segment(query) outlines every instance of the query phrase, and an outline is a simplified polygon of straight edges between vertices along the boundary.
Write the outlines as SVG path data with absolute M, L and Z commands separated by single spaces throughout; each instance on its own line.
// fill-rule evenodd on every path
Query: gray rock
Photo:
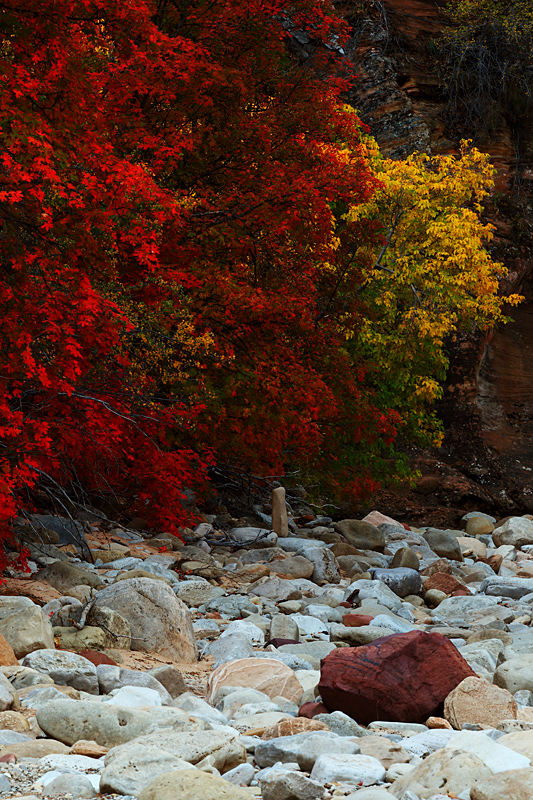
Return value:
M 213 600 L 206 604 L 206 611 L 215 611 L 232 619 L 237 619 L 243 616 L 244 610 L 252 614 L 257 613 L 257 606 L 248 599 L 250 598 L 240 595 L 232 595 L 230 596 L 220 597 Z
M 8 777 L 4 774 L 0 774 L 0 792 L 7 792 L 12 790 L 11 782 Z
M 131 643 L 132 649 L 147 652 L 155 652 L 167 657 L 193 663 L 199 657 L 189 610 L 183 602 L 177 598 L 170 587 L 163 582 L 146 578 L 132 578 L 106 587 L 97 594 L 96 607 L 106 606 L 115 610 L 129 622 L 132 636 Z
M 360 738 L 368 735 L 368 732 L 353 719 L 340 711 L 336 711 L 329 714 L 319 714 L 312 718 L 327 725 L 331 731 L 340 736 L 347 737 L 355 737 Z
M 109 704 L 84 700 L 56 699 L 48 702 L 39 708 L 36 716 L 39 726 L 49 737 L 70 745 L 81 739 L 92 740 L 105 747 L 114 747 L 138 737 L 160 726 L 185 731 L 204 731 L 210 726 L 205 721 L 192 718 L 177 709 L 166 707 L 153 707 L 148 711 Z
M 157 691 L 164 705 L 170 705 L 173 698 L 159 681 L 151 674 L 135 670 L 126 669 L 111 665 L 101 664 L 96 667 L 97 676 L 99 688 L 101 694 L 109 694 L 114 690 L 118 689 L 124 686 L 133 686 L 149 688 Z
M 288 645 L 281 645 L 278 649 L 281 654 L 287 653 L 305 658 L 309 656 L 319 661 L 327 656 L 331 652 L 336 649 L 334 645 L 329 642 L 321 641 L 315 641 L 311 642 Z
M 512 517 L 495 528 L 492 534 L 493 541 L 497 547 L 504 545 L 511 545 L 519 549 L 524 545 L 533 544 L 533 521 L 520 517 Z
M 334 524 L 334 530 L 339 533 L 353 546 L 361 550 L 373 550 L 383 552 L 385 545 L 385 536 L 382 530 L 367 522 L 357 520 L 347 519 Z
M 44 797 L 55 797 L 53 796 L 68 794 L 78 799 L 92 798 L 98 795 L 89 779 L 85 775 L 72 773 L 65 773 L 56 777 L 45 786 L 43 793 Z
M 449 531 L 432 528 L 428 528 L 423 535 L 432 550 L 440 557 L 458 561 L 463 561 L 462 551 L 455 535 Z M 462 532 L 458 533 L 458 535 L 462 535 Z
M 275 772 L 261 781 L 261 792 L 262 800 L 318 800 L 323 797 L 324 789 L 323 784 L 310 779 L 300 773 L 287 770 L 282 770 Z
M 450 597 L 443 601 L 437 608 L 430 611 L 430 615 L 449 623 L 455 620 L 470 620 L 474 614 L 477 616 L 481 616 L 493 613 L 498 604 L 494 598 L 483 595 L 467 596 Z
M 336 563 L 334 554 L 329 549 L 322 547 L 314 547 L 305 549 L 305 557 L 313 564 L 314 568 L 311 578 L 313 582 L 319 585 L 326 584 L 339 583 L 340 577 Z
M 533 691 L 533 654 L 519 656 L 503 663 L 496 670 L 494 674 L 494 684 L 508 690 L 513 694 L 516 692 L 523 690 Z
M 219 689 L 213 699 L 216 709 L 226 716 L 226 718 L 231 719 L 236 711 L 240 709 L 244 705 L 255 703 L 270 702 L 269 696 L 264 693 L 252 688 L 230 686 L 232 687 L 223 687 Z
M 177 596 L 189 607 L 198 607 L 224 595 L 224 589 L 217 586 L 212 586 L 208 581 L 183 581 L 173 588 Z
M 533 578 L 505 577 L 494 576 L 486 578 L 481 584 L 479 591 L 489 596 L 501 596 L 515 599 L 519 599 L 533 592 Z
M 381 605 L 394 612 L 398 612 L 402 606 L 400 598 L 385 584 L 378 580 L 358 580 L 351 584 L 345 591 L 345 599 L 353 598 L 357 598 L 361 601 L 370 600 L 374 600 Z
M 198 718 L 200 718 L 212 723 L 227 725 L 227 717 L 204 700 L 191 692 L 187 691 L 174 700 L 172 704 L 174 708 L 178 708 L 186 713 Z
M 285 639 L 292 639 L 299 642 L 299 631 L 298 626 L 294 620 L 289 616 L 285 614 L 274 614 L 271 620 L 270 627 L 270 639 L 274 639 L 278 638 Z
M 373 574 L 374 580 L 379 580 L 385 584 L 397 595 L 402 598 L 408 595 L 418 595 L 421 590 L 422 584 L 420 576 L 416 570 L 405 567 L 397 567 L 392 569 L 376 569 Z
M 258 586 L 254 586 L 249 590 L 249 594 L 259 597 L 264 597 L 279 602 L 290 600 L 300 599 L 302 595 L 301 591 L 295 586 L 293 581 L 283 579 L 276 577 L 268 580 Z
M 252 643 L 248 637 L 241 633 L 233 633 L 223 638 L 219 638 L 208 645 L 206 649 L 206 654 L 211 656 L 215 659 L 214 667 L 215 669 L 222 664 L 238 659 L 249 658 L 254 655 Z
M 0 603 L 0 632 L 9 643 L 13 649 L 17 658 L 21 659 L 29 653 L 42 648 L 54 648 L 54 636 L 52 626 L 43 613 L 41 608 L 33 603 L 29 598 L 17 597 L 18 598 L 2 597 Z
M 107 770 L 108 764 L 120 754 L 128 753 L 133 747 L 142 746 L 148 748 L 156 748 L 166 751 L 176 758 L 180 758 L 191 764 L 198 764 L 208 757 L 210 765 L 223 772 L 233 768 L 246 761 L 246 749 L 237 733 L 217 730 L 209 730 L 198 732 L 176 732 L 165 730 L 161 730 L 141 736 L 129 743 L 113 749 L 106 757 L 105 765 Z
M 317 758 L 321 755 L 331 753 L 359 754 L 360 749 L 356 741 L 346 737 L 340 737 L 331 732 L 321 731 L 312 731 L 273 739 L 261 742 L 255 748 L 255 759 L 258 765 L 262 767 L 272 766 L 278 762 L 297 762 L 302 770 L 311 771 Z
M 294 536 L 290 536 L 286 539 L 282 539 L 277 543 L 284 551 L 297 553 L 298 552 L 305 555 L 305 551 L 309 548 L 320 547 L 326 548 L 326 543 L 321 540 L 316 539 L 299 537 Z
M 192 765 L 180 758 L 173 755 L 162 748 L 139 743 L 133 742 L 113 748 L 106 757 L 100 783 L 100 792 L 115 793 L 137 797 L 143 789 L 149 785 L 155 778 L 167 773 L 187 769 L 195 769 Z
M 41 687 L 36 688 L 27 694 L 22 701 L 23 706 L 37 710 L 47 705 L 50 701 L 57 700 L 63 701 L 66 698 L 64 694 L 53 686 Z M 43 675 L 43 678 L 48 677 Z
M 394 631 L 392 628 L 378 627 L 372 625 L 357 627 L 347 627 L 341 624 L 332 623 L 330 630 L 330 638 L 332 642 L 345 642 L 351 646 L 359 646 L 368 644 L 376 640 L 392 634 Z
M 56 684 L 71 686 L 76 689 L 95 695 L 99 694 L 99 690 L 96 667 L 89 661 L 78 654 L 50 649 L 44 649 L 28 654 L 23 661 L 23 665 L 50 676 Z
M 70 588 L 81 585 L 88 585 L 93 588 L 103 585 L 102 579 L 94 572 L 67 561 L 58 561 L 48 565 L 39 571 L 34 576 L 35 580 L 45 581 L 62 593 L 67 595 Z
M 148 673 L 161 683 L 171 696 L 173 698 L 175 698 L 187 691 L 187 687 L 180 671 L 171 665 L 166 664 L 151 669 Z
M 284 558 L 281 560 L 271 561 L 272 566 L 271 569 L 283 575 L 290 576 L 296 579 L 303 578 L 311 578 L 314 570 L 314 564 L 306 557 L 299 555 L 295 555 L 297 556 Z
M 262 653 L 256 651 L 252 654 L 254 658 L 264 658 L 277 660 L 284 664 L 293 670 L 310 670 L 319 669 L 320 666 L 318 661 L 309 655 L 303 658 L 287 653 L 282 653 L 278 650 L 273 649 Z
M 7 730 L 0 730 L 0 746 L 2 746 L 27 741 L 32 741 L 33 737 L 29 735 L 6 729 Z
M 234 785 L 239 786 L 246 786 L 250 784 L 255 775 L 255 769 L 250 763 L 243 763 L 224 774 L 223 778 Z

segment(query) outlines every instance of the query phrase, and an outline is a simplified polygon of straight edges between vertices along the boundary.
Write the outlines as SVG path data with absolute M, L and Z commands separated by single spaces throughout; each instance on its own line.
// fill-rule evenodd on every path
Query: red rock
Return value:
M 222 618 L 219 612 L 208 612 L 204 615 L 206 619 L 222 619 Z
M 457 590 L 465 590 L 465 585 L 452 575 L 441 572 L 436 572 L 430 576 L 424 584 L 422 590 L 424 595 L 428 591 L 433 589 L 441 591 L 448 595 L 452 595 Z M 466 589 L 466 594 L 470 594 L 469 593 Z
M 0 757 L 0 763 L 7 763 L 12 764 L 17 762 L 17 757 L 13 754 L 11 752 Z
M 300 643 L 297 640 L 280 638 L 274 638 L 268 642 L 265 646 L 272 645 L 276 648 L 278 648 L 283 645 L 290 644 L 296 644 Z
M 458 596 L 463 596 L 470 595 L 470 591 L 465 587 L 464 587 L 456 589 L 452 594 L 451 597 Z
M 369 615 L 351 613 L 343 616 L 342 621 L 345 627 L 357 627 L 370 625 L 373 621 L 373 617 Z
M 420 575 L 429 577 L 437 573 L 444 573 L 451 574 L 451 565 L 447 559 L 441 558 L 434 562 L 430 566 L 423 568 L 419 570 Z
M 298 715 L 300 717 L 305 717 L 311 719 L 318 714 L 329 713 L 328 709 L 321 703 L 309 702 L 304 704 L 299 708 Z
M 341 601 L 339 605 L 342 607 L 347 608 L 352 608 L 352 604 L 346 601 Z
M 85 650 L 87 651 L 82 651 L 78 654 L 80 655 L 88 660 L 96 666 L 103 664 L 118 666 L 116 662 L 102 652 Z
M 476 675 L 454 645 L 441 634 L 412 631 L 381 638 L 367 645 L 354 648 L 338 648 L 321 661 L 321 674 L 319 692 L 323 703 L 331 713 L 336 710 L 343 711 L 361 724 L 382 720 L 423 723 L 430 716 L 443 716 L 443 703 L 448 694 L 465 678 Z

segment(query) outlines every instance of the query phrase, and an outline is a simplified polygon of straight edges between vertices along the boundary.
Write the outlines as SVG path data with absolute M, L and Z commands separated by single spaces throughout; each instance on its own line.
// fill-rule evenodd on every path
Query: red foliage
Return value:
M 208 449 L 262 471 L 279 470 L 291 458 L 331 466 L 341 450 L 392 439 L 394 425 L 374 409 L 362 378 L 342 349 L 343 330 L 357 325 L 359 268 L 350 262 L 348 240 L 375 235 L 370 228 L 342 232 L 342 204 L 366 200 L 374 187 L 360 147 L 358 120 L 338 104 L 346 81 L 332 66 L 332 43 L 341 42 L 345 30 L 327 2 L 296 0 L 289 15 L 282 0 L 222 0 L 154 5 L 145 0 L 5 0 L 0 17 L 0 120 L 4 144 L 0 162 L 0 333 L 1 341 L 0 426 L 1 444 L 0 522 L 5 526 L 17 512 L 20 488 L 42 482 L 72 496 L 80 486 L 89 492 L 131 498 L 131 507 L 160 529 L 175 531 L 188 518 L 181 502 L 184 487 L 201 485 L 209 460 Z M 192 339 L 209 334 L 213 345 L 208 357 L 182 357 L 189 379 L 138 368 L 140 327 L 148 328 L 148 313 L 159 337 L 171 337 L 185 317 L 193 320 Z M 288 54 L 287 44 L 295 34 L 308 37 L 315 60 L 302 62 Z M 370 483 L 359 456 L 352 459 L 357 492 Z

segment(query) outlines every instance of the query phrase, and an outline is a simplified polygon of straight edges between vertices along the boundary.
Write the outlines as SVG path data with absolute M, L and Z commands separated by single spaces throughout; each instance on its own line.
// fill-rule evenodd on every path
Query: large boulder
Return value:
M 442 716 L 443 702 L 450 692 L 464 679 L 475 674 L 452 643 L 440 634 L 411 631 L 381 638 L 367 645 L 355 648 L 343 648 L 335 650 L 322 661 L 319 691 L 322 701 L 329 711 L 341 710 L 363 725 L 381 719 L 404 722 L 424 722 L 430 716 Z
M 510 692 L 492 684 L 480 677 L 467 677 L 446 697 L 444 705 L 444 714 L 447 721 L 456 729 L 461 730 L 465 723 L 487 725 L 495 728 L 501 721 L 509 719 L 517 719 L 517 703 Z
M 0 633 L 7 641 L 13 650 L 17 659 L 21 658 L 34 651 L 43 648 L 54 648 L 54 638 L 52 626 L 40 607 L 26 597 L 0 597 Z
M 533 796 L 533 768 L 507 770 L 483 779 L 478 782 L 472 787 L 470 795 L 470 800 L 503 800 L 504 797 L 510 800 L 530 800 Z
M 169 707 L 152 707 L 149 711 L 135 708 L 126 708 L 113 704 L 91 701 L 64 699 L 55 699 L 43 704 L 37 711 L 36 717 L 39 727 L 50 737 L 71 746 L 81 739 L 94 741 L 105 747 L 115 747 L 149 732 L 158 726 L 187 731 L 203 731 L 210 727 L 205 721 L 191 717 L 180 710 Z
M 187 662 L 198 661 L 198 652 L 190 612 L 185 604 L 177 597 L 169 586 L 163 582 L 147 578 L 133 578 L 106 587 L 98 592 L 95 607 L 106 607 L 116 611 L 129 622 L 131 633 L 131 649 L 146 652 L 157 652 L 166 657 Z
M 348 543 L 354 547 L 361 550 L 374 550 L 379 552 L 383 552 L 385 545 L 385 535 L 378 527 L 368 522 L 352 519 L 346 519 L 334 524 L 335 531 L 344 536 Z

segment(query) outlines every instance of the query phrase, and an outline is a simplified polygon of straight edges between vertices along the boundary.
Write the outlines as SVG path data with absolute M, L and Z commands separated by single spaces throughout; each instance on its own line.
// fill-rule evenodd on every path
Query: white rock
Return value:
M 254 645 L 263 645 L 265 642 L 265 636 L 262 630 L 252 622 L 245 620 L 233 620 L 219 637 L 221 640 L 230 635 L 236 633 L 243 635 Z
M 484 733 L 469 731 L 461 731 L 456 734 L 445 747 L 465 751 L 477 756 L 494 773 L 515 769 L 522 769 L 530 766 L 530 759 L 502 745 L 491 739 Z
M 371 785 L 383 780 L 385 776 L 386 770 L 379 761 L 371 756 L 342 754 L 326 754 L 318 757 L 310 774 L 311 779 L 323 784 L 336 781 L 356 784 Z
M 329 623 L 325 622 L 318 618 L 307 615 L 297 613 L 290 615 L 291 617 L 298 627 L 300 635 L 313 635 L 327 633 L 329 632 Z
M 130 708 L 144 708 L 158 706 L 162 705 L 161 697 L 157 691 L 146 687 L 124 686 L 117 690 L 113 690 L 112 694 L 109 698 L 105 698 L 103 702 L 114 705 Z

